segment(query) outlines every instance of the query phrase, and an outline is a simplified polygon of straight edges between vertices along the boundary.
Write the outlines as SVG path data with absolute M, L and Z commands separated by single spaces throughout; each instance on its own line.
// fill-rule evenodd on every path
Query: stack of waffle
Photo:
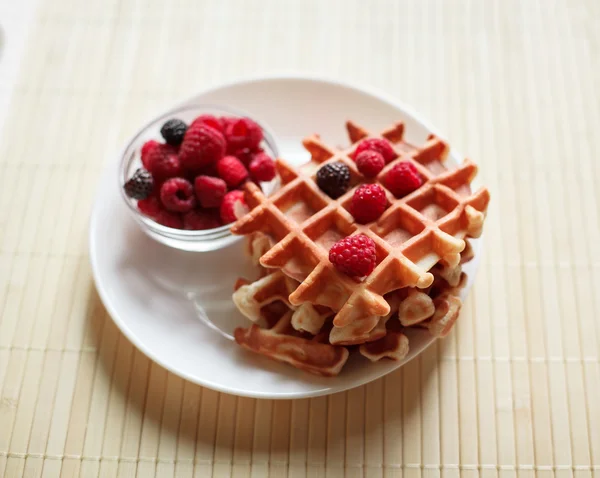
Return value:
M 302 141 L 312 160 L 299 168 L 293 168 L 280 158 L 276 163 L 282 185 L 278 192 L 267 198 L 255 184 L 247 183 L 245 199 L 251 211 L 232 226 L 233 233 L 248 236 L 248 252 L 262 271 L 262 277 L 253 282 L 239 279 L 232 298 L 239 310 L 255 324 L 235 331 L 235 340 L 247 349 L 312 373 L 327 376 L 338 375 L 354 348 L 373 362 L 384 358 L 400 360 L 409 352 L 408 337 L 403 333 L 404 327 L 425 327 L 435 336 L 446 336 L 458 316 L 461 305 L 459 293 L 465 282 L 462 265 L 473 257 L 467 238 L 481 235 L 490 192 L 484 188 L 472 193 L 470 184 L 477 171 L 477 166 L 467 159 L 459 167 L 451 169 L 446 165 L 447 144 L 433 135 L 419 148 L 403 140 L 404 125 L 399 122 L 376 136 L 350 121 L 346 125 L 351 144 L 347 149 L 330 148 L 316 135 Z M 402 160 L 411 162 L 424 180 L 420 188 L 399 200 L 386 190 L 389 206 L 377 221 L 367 224 L 358 224 L 349 211 L 354 189 L 367 182 L 383 184 L 376 180 L 368 180 L 360 174 L 352 157 L 357 145 L 365 138 L 384 138 L 392 145 L 397 156 L 379 173 L 378 178 L 384 178 L 387 172 Z M 338 240 L 354 234 L 363 234 L 375 241 L 377 261 L 374 271 L 362 280 L 342 274 L 329 260 L 329 249 Z M 319 189 L 315 179 L 317 170 L 327 163 L 343 162 L 350 170 L 350 187 L 342 197 L 332 199 Z

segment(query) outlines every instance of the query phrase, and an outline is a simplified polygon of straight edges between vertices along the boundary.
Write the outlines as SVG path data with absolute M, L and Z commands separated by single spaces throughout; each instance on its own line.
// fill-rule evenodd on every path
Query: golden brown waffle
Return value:
M 408 337 L 404 334 L 405 326 L 417 326 L 428 329 L 435 336 L 446 335 L 456 320 L 461 304 L 458 294 L 466 282 L 466 275 L 461 272 L 459 284 L 454 288 L 439 273 L 439 269 L 433 268 L 434 281 L 428 289 L 404 288 L 387 295 L 385 299 L 389 303 L 390 313 L 383 317 L 371 317 L 358 320 L 346 327 L 336 327 L 332 325 L 333 310 L 305 303 L 298 307 L 291 305 L 287 299 L 299 283 L 278 271 L 261 277 L 253 282 L 241 278 L 237 281 L 233 298 L 240 311 L 256 324 L 248 328 L 237 328 L 234 335 L 237 342 L 247 349 L 312 373 L 328 376 L 337 375 L 347 359 L 347 353 L 340 351 L 345 346 L 360 345 L 359 352 L 373 362 L 382 359 L 402 360 L 409 351 Z M 264 323 L 265 327 L 260 327 L 257 323 Z
M 248 328 L 236 328 L 234 335 L 236 342 L 246 349 L 278 361 L 287 363 L 299 369 L 322 376 L 334 376 L 338 374 L 348 359 L 349 353 L 346 348 L 332 345 L 328 343 L 329 330 L 322 325 L 327 315 L 324 310 L 312 309 L 310 318 L 306 316 L 307 308 L 296 309 L 290 306 L 283 293 L 289 285 L 289 280 L 280 271 L 259 279 L 253 283 L 241 279 L 237 281 L 234 301 L 240 310 L 253 321 L 268 324 L 264 327 L 254 324 Z M 293 324 L 295 314 L 314 327 L 314 316 L 323 317 L 319 330 L 313 335 L 300 331 Z
M 272 248 L 273 242 L 269 236 L 259 231 L 249 235 L 246 244 L 246 254 L 255 266 L 260 266 L 260 258 Z M 268 272 L 261 268 L 264 273 Z
M 445 268 L 436 266 L 433 270 L 434 278 L 433 285 L 424 290 L 409 288 L 399 290 L 397 294 L 400 298 L 400 304 L 398 310 L 398 320 L 391 320 L 387 322 L 387 329 L 385 335 L 377 341 L 365 343 L 359 347 L 360 353 L 372 361 L 388 358 L 394 360 L 401 360 L 409 353 L 409 339 L 403 332 L 405 327 L 416 326 L 427 328 L 434 337 L 444 337 L 449 333 L 458 317 L 462 303 L 459 297 L 460 291 L 466 284 L 466 276 L 462 271 L 462 265 L 453 266 L 452 271 L 458 270 L 459 279 L 454 286 L 439 273 Z M 464 261 L 467 262 L 473 258 L 472 250 L 467 240 L 467 254 Z
M 435 311 L 435 306 L 432 299 L 427 293 L 412 287 L 406 294 L 406 300 L 403 300 L 398 311 L 398 317 L 401 324 L 407 327 L 421 323 L 434 315 Z
M 255 322 L 262 318 L 261 311 L 264 306 L 274 302 L 281 301 L 289 305 L 288 297 L 296 288 L 298 283 L 280 272 L 276 272 L 251 283 L 243 279 L 239 279 L 236 285 L 236 289 L 232 297 L 234 303 L 240 312 L 252 321 Z
M 386 325 L 391 318 L 397 313 L 400 305 L 400 295 L 393 293 L 385 297 L 390 307 L 390 312 L 383 317 L 373 316 L 360 319 L 354 321 L 348 325 L 340 327 L 333 326 L 330 333 L 329 338 L 330 343 L 337 345 L 357 345 L 378 340 L 385 336 L 386 332 Z
M 450 331 L 458 318 L 462 304 L 460 297 L 460 292 L 466 284 L 468 278 L 459 264 L 459 269 L 458 280 L 452 276 L 448 279 L 438 270 L 434 270 L 434 282 L 427 292 L 432 299 L 435 309 L 433 316 L 420 324 L 427 327 L 430 333 L 436 337 L 445 337 Z
M 261 328 L 255 324 L 246 329 L 237 328 L 234 333 L 235 341 L 246 349 L 278 361 L 287 363 L 299 369 L 322 376 L 335 376 L 340 372 L 348 358 L 349 354 L 347 348 L 330 345 L 326 341 L 326 337 L 320 335 L 310 338 L 296 336 L 291 325 L 291 310 L 280 318 L 274 326 L 269 329 Z
M 253 322 L 257 322 L 265 318 L 263 312 L 265 306 L 275 302 L 283 302 L 291 312 L 291 324 L 295 330 L 315 335 L 319 333 L 327 318 L 334 314 L 331 310 L 322 306 L 314 306 L 308 302 L 297 307 L 290 304 L 288 298 L 298 286 L 298 282 L 286 276 L 280 271 L 275 271 L 251 283 L 239 279 L 235 291 L 231 297 L 239 311 Z
M 403 328 L 398 321 L 389 321 L 386 333 L 383 337 L 376 341 L 363 344 L 358 348 L 361 354 L 373 362 L 386 358 L 397 361 L 405 358 L 409 351 L 409 339 L 403 332 Z
M 390 292 L 405 287 L 427 288 L 433 283 L 433 275 L 428 271 L 441 260 L 448 267 L 455 267 L 465 246 L 464 237 L 480 236 L 490 193 L 484 188 L 471 195 L 470 183 L 478 168 L 467 159 L 457 168 L 449 170 L 445 164 L 448 146 L 432 135 L 423 146 L 417 147 L 403 141 L 404 126 L 399 122 L 375 136 L 351 122 L 346 125 L 352 145 L 348 149 L 338 150 L 328 147 L 315 135 L 302 142 L 311 155 L 311 161 L 296 170 L 280 159 L 276 161 L 282 184 L 281 190 L 267 198 L 258 187 L 251 183 L 246 184 L 246 199 L 251 211 L 232 226 L 232 233 L 246 235 L 260 231 L 270 236 L 272 247 L 260 257 L 260 265 L 281 270 L 301 283 L 289 297 L 290 304 L 298 305 L 306 302 L 325 306 L 337 312 L 333 322 L 336 327 L 345 327 L 365 317 L 381 317 L 390 313 L 390 307 L 384 296 Z M 399 200 L 386 190 L 390 205 L 377 222 L 364 225 L 357 224 L 348 210 L 355 188 L 366 181 L 358 171 L 351 156 L 358 142 L 366 137 L 384 137 L 392 144 L 398 157 L 386 166 L 380 174 L 381 179 L 398 161 L 410 161 L 425 180 L 419 189 Z M 340 238 L 363 232 L 376 243 L 377 265 L 374 271 L 361 282 L 339 272 L 328 260 L 329 247 Z M 315 181 L 315 173 L 323 164 L 338 161 L 345 162 L 351 173 L 351 186 L 346 194 L 334 200 L 321 191 Z

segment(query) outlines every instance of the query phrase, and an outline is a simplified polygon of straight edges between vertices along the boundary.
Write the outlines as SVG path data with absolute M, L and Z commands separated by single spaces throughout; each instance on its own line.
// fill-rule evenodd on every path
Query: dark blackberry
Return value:
M 174 146 L 178 146 L 182 143 L 184 136 L 187 130 L 187 125 L 182 121 L 178 119 L 172 119 L 165 122 L 160 131 L 162 136 L 167 144 Z
M 131 178 L 125 183 L 124 188 L 125 191 L 128 196 L 134 199 L 141 200 L 148 198 L 152 192 L 154 184 L 153 178 L 149 171 L 143 168 L 138 168 Z
M 328 163 L 319 169 L 316 175 L 316 180 L 318 187 L 331 198 L 336 199 L 345 193 L 349 189 L 350 175 L 349 168 L 342 162 Z

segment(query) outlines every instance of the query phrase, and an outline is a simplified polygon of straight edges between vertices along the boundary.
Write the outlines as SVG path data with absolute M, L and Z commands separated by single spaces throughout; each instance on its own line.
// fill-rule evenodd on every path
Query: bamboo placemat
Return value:
M 165 477 L 347 476 L 425 478 L 479 477 L 600 477 L 600 247 L 600 158 L 600 3 L 596 0 L 373 0 L 152 1 L 137 0 L 40 0 L 0 143 L 0 476 Z M 97 183 L 108 156 L 149 114 L 201 89 L 237 77 L 276 70 L 316 73 L 377 87 L 424 112 L 458 148 L 480 163 L 482 179 L 492 190 L 482 266 L 458 324 L 451 336 L 399 371 L 369 385 L 330 397 L 295 401 L 259 401 L 220 394 L 188 383 L 149 361 L 123 337 L 100 304 L 91 279 L 87 247 L 87 224 Z

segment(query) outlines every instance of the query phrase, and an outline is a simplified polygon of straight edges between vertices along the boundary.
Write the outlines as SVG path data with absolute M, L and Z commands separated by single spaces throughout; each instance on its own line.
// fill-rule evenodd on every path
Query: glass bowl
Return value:
M 272 158 L 278 157 L 279 152 L 272 133 L 266 125 L 255 118 L 243 112 L 222 106 L 188 104 L 169 111 L 154 119 L 139 130 L 128 143 L 121 157 L 118 178 L 121 195 L 128 209 L 132 216 L 146 234 L 155 240 L 170 247 L 187 251 L 213 251 L 229 245 L 241 239 L 241 236 L 234 236 L 230 230 L 230 224 L 207 230 L 183 230 L 172 228 L 162 225 L 140 212 L 137 207 L 137 201 L 127 196 L 123 187 L 125 183 L 138 168 L 142 167 L 140 152 L 142 145 L 147 141 L 153 139 L 161 142 L 160 128 L 168 120 L 174 118 L 180 119 L 188 124 L 198 116 L 204 114 L 211 114 L 217 116 L 249 117 L 258 123 L 263 130 L 264 136 L 261 146 Z M 280 183 L 277 177 L 269 182 L 264 182 L 260 184 L 264 192 L 268 195 L 274 192 Z

